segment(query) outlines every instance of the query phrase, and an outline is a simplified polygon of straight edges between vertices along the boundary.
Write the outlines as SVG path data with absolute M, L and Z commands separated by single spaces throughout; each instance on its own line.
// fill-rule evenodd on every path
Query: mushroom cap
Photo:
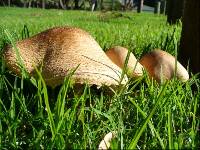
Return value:
M 55 27 L 42 32 L 36 35 L 26 39 L 17 42 L 16 45 L 19 51 L 20 56 L 28 73 L 34 76 L 35 72 L 35 67 L 39 67 L 42 66 L 42 75 L 48 86 L 55 87 L 63 83 L 65 76 L 67 76 L 70 71 L 77 68 L 75 72 L 72 76 L 72 78 L 76 83 L 80 83 L 82 84 L 86 82 L 90 85 L 94 84 L 98 86 L 107 85 L 107 86 L 114 85 L 118 85 L 121 75 L 121 69 L 117 66 L 108 58 L 99 45 L 90 34 L 83 30 L 78 28 L 72 27 Z M 19 75 L 20 75 L 20 69 L 17 64 L 18 64 L 17 57 L 15 50 L 11 46 L 7 46 L 4 50 L 3 54 L 6 64 L 10 70 Z M 122 80 L 121 84 L 126 84 L 126 77 Z
M 128 52 L 128 49 L 125 48 L 120 46 L 116 46 L 112 48 L 110 48 L 110 49 L 106 51 L 106 54 L 113 62 L 114 63 L 119 67 L 123 69 L 125 62 Z M 143 67 L 136 58 L 131 51 L 127 65 L 128 73 L 130 76 L 134 77 L 138 77 L 143 75 Z
M 176 61 L 175 57 L 168 53 L 164 51 L 159 49 L 156 49 L 146 54 L 141 58 L 139 62 L 142 64 L 147 71 L 150 76 L 159 82 L 161 82 L 161 79 L 163 79 L 163 81 L 168 80 L 173 78 L 175 74 L 175 68 Z M 177 61 L 177 64 L 176 77 L 180 80 L 184 82 L 188 80 L 189 79 L 189 75 L 186 69 Z

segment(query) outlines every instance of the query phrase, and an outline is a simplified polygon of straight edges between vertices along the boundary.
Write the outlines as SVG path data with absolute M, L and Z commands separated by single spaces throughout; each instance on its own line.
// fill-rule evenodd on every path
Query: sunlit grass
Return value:
M 24 73 L 23 78 L 14 77 L 5 67 L 4 62 L 0 59 L 1 66 L 0 73 L 0 149 L 8 148 L 11 149 L 23 149 L 27 148 L 34 149 L 66 149 L 70 148 L 77 149 L 97 149 L 98 145 L 103 138 L 105 134 L 111 131 L 116 131 L 116 137 L 112 145 L 113 149 L 126 149 L 130 148 L 145 149 L 197 149 L 199 145 L 199 119 L 200 81 L 196 76 L 192 76 L 188 82 L 182 83 L 174 79 L 164 84 L 159 85 L 151 80 L 145 75 L 137 80 L 135 79 L 130 80 L 127 85 L 109 92 L 109 87 L 103 87 L 98 89 L 94 86 L 83 85 L 81 88 L 76 86 L 71 77 L 73 70 L 65 79 L 63 85 L 53 90 L 47 87 L 39 70 L 37 70 L 37 78 L 29 78 Z M 13 45 L 15 41 L 35 34 L 50 27 L 67 25 L 80 27 L 91 33 L 96 39 L 104 50 L 115 45 L 120 45 L 129 48 L 138 58 L 144 53 L 154 48 L 161 48 L 166 50 L 172 54 L 176 54 L 176 43 L 179 43 L 181 27 L 181 23 L 175 26 L 167 26 L 165 16 L 156 16 L 148 13 L 136 14 L 132 12 L 122 13 L 121 17 L 116 17 L 119 13 L 111 13 L 103 14 L 99 12 L 92 13 L 84 11 L 38 10 L 36 9 L 0 8 L 0 45 L 1 51 L 7 42 Z M 23 29 L 25 24 L 28 30 Z

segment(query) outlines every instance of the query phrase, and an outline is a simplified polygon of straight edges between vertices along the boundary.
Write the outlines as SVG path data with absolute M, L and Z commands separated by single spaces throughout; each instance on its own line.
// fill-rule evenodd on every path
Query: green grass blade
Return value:
M 168 111 L 168 136 L 169 140 L 168 138 L 169 142 L 169 149 L 173 149 L 173 143 L 172 130 L 172 116 L 171 111 L 171 107 L 169 104 Z
M 152 133 L 153 135 L 154 133 L 153 132 L 155 132 L 155 134 L 159 141 L 162 148 L 162 149 L 166 149 L 165 148 L 163 141 L 160 136 L 158 132 L 156 130 L 154 126 L 150 120 L 148 124 L 150 129 L 151 129 Z M 147 116 L 145 112 L 143 111 L 142 110 L 139 106 L 139 105 L 136 104 L 134 100 L 130 97 L 129 98 L 129 99 L 132 103 L 138 110 L 142 115 L 145 119 Z
M 2 122 L 0 118 L 0 149 L 2 149 L 2 139 L 3 135 L 2 137 L 3 133 Z M 1 98 L 0 100 L 1 102 Z M 1 108 L 1 105 L 0 107 Z M 0 110 L 1 112 L 1 109 Z
M 11 43 L 11 45 L 12 45 L 14 50 L 16 54 L 17 60 L 18 65 L 21 70 L 21 73 L 23 77 L 24 75 L 24 78 L 29 78 L 28 72 L 27 72 L 22 58 L 21 58 L 19 50 L 16 45 L 11 35 L 7 29 L 4 30 L 6 31 L 4 31 L 7 37 Z
M 147 118 L 144 122 L 142 126 L 141 125 L 140 129 L 137 130 L 136 133 L 129 146 L 128 149 L 136 149 L 136 146 L 139 139 L 143 132 L 146 128 L 146 126 L 150 119 L 151 119 L 157 108 L 159 103 L 162 99 L 167 86 L 167 82 L 163 87 L 161 92 L 158 97 L 155 105 Z
M 54 139 L 56 134 L 56 129 L 53 117 L 53 115 L 50 108 L 49 104 L 48 95 L 47 88 L 44 80 L 41 74 L 36 67 L 35 69 L 42 83 L 43 88 L 44 100 L 46 108 L 46 109 L 48 116 L 48 117 L 50 124 L 51 131 L 52 135 L 52 139 Z

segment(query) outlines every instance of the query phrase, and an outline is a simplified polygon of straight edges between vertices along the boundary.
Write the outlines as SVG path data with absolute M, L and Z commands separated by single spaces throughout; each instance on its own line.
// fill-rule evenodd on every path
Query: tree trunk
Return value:
M 139 0 L 137 10 L 138 13 L 142 12 L 144 0 Z
M 45 9 L 46 0 L 42 0 L 42 8 Z
M 36 8 L 39 8 L 40 6 L 40 4 L 38 0 L 36 3 Z
M 79 9 L 78 2 L 79 4 L 79 0 L 74 0 L 75 5 L 75 9 Z
M 32 0 L 29 0 L 28 4 L 28 8 L 32 8 L 31 7 Z
M 181 20 L 182 14 L 183 16 L 183 12 L 184 2 L 185 0 L 167 0 L 167 22 L 171 24 L 175 24 L 180 18 Z
M 115 0 L 110 1 L 112 2 L 112 10 L 114 10 L 114 6 Z
M 161 2 L 159 1 L 158 0 L 155 4 L 154 11 L 155 14 L 159 14 L 160 12 Z
M 160 14 L 165 14 L 166 12 L 166 0 L 161 0 Z
M 199 29 L 200 23 L 200 0 L 186 0 L 185 5 L 183 20 L 183 25 L 181 38 L 180 47 L 180 53 L 179 57 L 181 62 L 186 66 L 187 66 L 189 60 L 189 69 L 194 73 L 199 73 L 200 71 L 200 28 Z
M 8 7 L 10 7 L 11 1 L 12 0 L 8 0 Z
M 63 0 L 59 0 L 60 4 L 60 6 L 63 8 L 61 9 L 66 9 L 66 5 L 63 4 Z
M 98 3 L 98 10 L 102 10 L 103 4 L 103 0 L 99 0 Z
M 23 6 L 25 9 L 27 5 L 27 1 L 24 0 L 23 2 Z

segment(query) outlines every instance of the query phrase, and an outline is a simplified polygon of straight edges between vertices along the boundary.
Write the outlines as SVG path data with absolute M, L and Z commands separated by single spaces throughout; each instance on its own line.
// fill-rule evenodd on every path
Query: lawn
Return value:
M 130 79 L 127 85 L 120 87 L 112 92 L 107 92 L 110 88 L 104 87 L 98 89 L 94 86 L 90 87 L 86 84 L 77 93 L 77 88 L 68 75 L 62 86 L 58 87 L 54 90 L 46 86 L 41 77 L 37 78 L 18 78 L 11 74 L 5 67 L 4 62 L 0 58 L 0 64 L 1 68 L 0 75 L 0 149 L 22 149 L 26 148 L 35 149 L 65 149 L 69 148 L 76 149 L 97 149 L 100 142 L 105 135 L 111 131 L 116 131 L 116 137 L 112 142 L 111 150 L 118 148 L 125 149 L 133 148 L 140 149 L 197 149 L 199 146 L 199 125 L 200 121 L 199 117 L 200 80 L 190 73 L 191 78 L 188 82 L 183 83 L 175 79 L 160 85 L 152 81 L 145 75 L 137 79 Z M 31 36 L 51 27 L 58 26 L 74 26 L 79 27 L 89 32 L 98 42 L 105 52 L 109 48 L 116 45 L 124 46 L 133 52 L 138 59 L 145 53 L 155 48 L 160 48 L 167 51 L 173 55 L 179 50 L 177 46 L 180 40 L 181 26 L 181 22 L 173 26 L 169 26 L 166 22 L 166 16 L 144 13 L 138 14 L 134 12 L 104 12 L 72 11 L 32 9 L 10 8 L 6 8 L 0 7 L 0 51 L 8 43 L 23 39 L 28 36 Z

